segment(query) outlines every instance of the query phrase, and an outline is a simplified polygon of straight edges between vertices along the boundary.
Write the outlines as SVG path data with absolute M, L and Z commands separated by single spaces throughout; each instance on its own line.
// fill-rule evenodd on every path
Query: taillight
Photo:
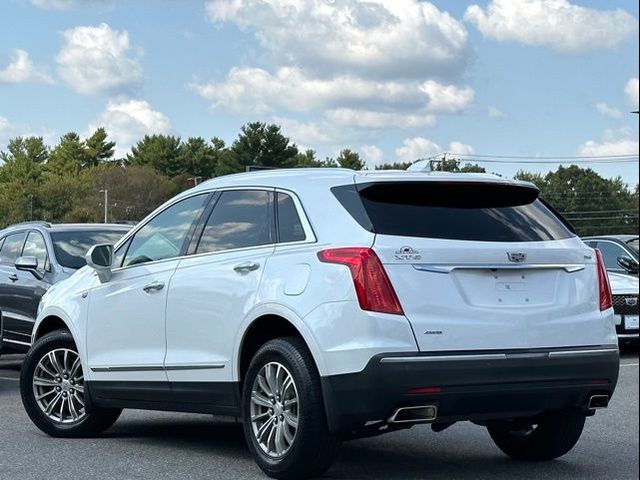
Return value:
M 601 251 L 595 248 L 598 274 L 599 294 L 599 303 L 601 311 L 611 308 L 613 304 L 611 287 L 602 256 Z
M 349 247 L 324 250 L 318 252 L 318 257 L 322 262 L 339 264 L 347 266 L 350 270 L 360 307 L 364 310 L 392 314 L 404 314 L 394 290 L 384 269 L 379 259 L 373 250 L 369 248 Z

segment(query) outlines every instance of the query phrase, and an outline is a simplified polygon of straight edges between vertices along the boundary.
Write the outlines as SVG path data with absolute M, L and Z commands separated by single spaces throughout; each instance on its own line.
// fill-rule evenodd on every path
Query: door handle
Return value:
M 147 293 L 149 293 L 162 290 L 164 288 L 165 284 L 164 282 L 156 281 L 153 282 L 143 287 L 143 290 Z
M 16 274 L 12 274 L 7 278 L 13 282 L 17 281 L 19 278 Z
M 255 262 L 247 262 L 245 263 L 239 264 L 234 267 L 234 271 L 238 273 L 246 273 L 248 272 L 257 270 L 260 266 L 260 264 Z

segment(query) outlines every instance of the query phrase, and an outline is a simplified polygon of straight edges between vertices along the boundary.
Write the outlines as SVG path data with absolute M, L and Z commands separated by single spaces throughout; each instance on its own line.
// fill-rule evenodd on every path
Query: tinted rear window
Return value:
M 481 183 L 447 182 L 391 182 L 358 186 L 357 193 L 354 186 L 337 187 L 332 190 L 341 203 L 364 228 L 379 234 L 442 239 L 502 242 L 541 241 L 564 239 L 574 235 L 554 214 L 537 199 L 537 190 L 521 186 Z M 353 201 L 357 195 L 359 202 Z
M 99 244 L 115 244 L 118 240 L 124 236 L 127 230 L 121 231 L 63 231 L 51 233 L 55 255 L 58 263 L 64 267 L 74 269 L 78 269 L 86 265 L 85 256 L 90 247 Z

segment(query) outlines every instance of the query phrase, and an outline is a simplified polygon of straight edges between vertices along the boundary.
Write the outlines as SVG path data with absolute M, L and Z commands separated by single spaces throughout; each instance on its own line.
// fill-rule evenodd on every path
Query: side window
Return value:
M 25 231 L 20 233 L 12 234 L 6 237 L 0 253 L 0 263 L 13 265 L 18 257 L 20 256 L 26 235 Z
M 283 193 L 277 192 L 277 221 L 279 236 L 279 242 L 283 243 L 288 242 L 302 241 L 306 239 L 304 229 L 293 200 L 291 196 Z
M 606 269 L 610 270 L 621 269 L 617 262 L 618 257 L 625 256 L 630 256 L 624 250 L 623 248 L 616 244 L 611 242 L 598 242 L 598 247 L 602 253 L 602 254 Z
M 39 232 L 32 231 L 29 232 L 22 252 L 22 256 L 31 256 L 36 257 L 38 264 L 38 269 L 43 271 L 49 269 L 48 256 L 45 241 L 43 237 Z
M 597 248 L 597 242 L 595 241 L 585 241 L 585 242 L 589 247 L 593 248 Z
M 175 257 L 180 255 L 184 245 L 189 236 L 192 227 L 202 213 L 208 194 L 201 194 L 178 202 L 157 215 L 139 230 L 135 234 L 127 251 L 122 266 L 128 266 Z
M 240 190 L 223 192 L 207 222 L 203 231 L 196 253 L 206 253 L 239 248 L 263 245 L 273 243 L 273 212 L 272 195 L 269 191 L 251 190 Z

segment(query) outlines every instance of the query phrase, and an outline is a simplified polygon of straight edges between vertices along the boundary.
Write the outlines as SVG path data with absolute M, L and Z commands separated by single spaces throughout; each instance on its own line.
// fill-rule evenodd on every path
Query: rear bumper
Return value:
M 323 392 L 330 430 L 337 433 L 355 434 L 368 423 L 387 420 L 398 407 L 433 404 L 438 408 L 437 424 L 463 420 L 482 421 L 498 419 L 534 416 L 546 411 L 570 408 L 586 409 L 591 395 L 601 394 L 611 396 L 617 383 L 619 366 L 619 354 L 616 346 L 592 346 L 594 347 L 500 351 L 454 352 L 410 355 L 402 354 L 383 354 L 374 356 L 362 372 L 350 374 L 322 377 Z M 430 387 L 429 393 L 417 393 L 410 390 Z

